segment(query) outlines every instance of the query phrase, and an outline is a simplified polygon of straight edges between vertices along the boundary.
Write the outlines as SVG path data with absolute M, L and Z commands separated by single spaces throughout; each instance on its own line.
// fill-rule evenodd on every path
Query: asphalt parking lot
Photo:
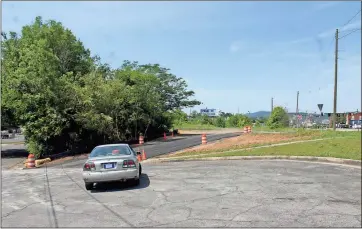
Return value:
M 81 175 L 81 168 L 67 168 L 57 167 L 28 170 L 2 170 L 2 227 L 167 227 L 361 227 L 361 168 L 340 165 L 287 161 L 204 161 L 202 162 L 178 162 L 154 164 L 144 164 L 140 187 L 132 187 L 125 184 L 115 184 L 103 185 L 90 192 L 85 190 Z

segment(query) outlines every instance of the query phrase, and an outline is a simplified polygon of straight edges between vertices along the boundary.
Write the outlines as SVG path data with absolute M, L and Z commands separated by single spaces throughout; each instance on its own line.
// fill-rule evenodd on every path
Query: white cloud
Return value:
M 241 42 L 239 41 L 236 41 L 232 42 L 232 43 L 229 48 L 229 50 L 231 53 L 235 53 L 239 51 L 240 51 L 240 50 L 242 46 Z
M 314 9 L 315 11 L 319 11 L 324 10 L 329 8 L 334 7 L 340 4 L 342 2 L 333 1 L 335 2 L 327 2 L 319 3 L 314 5 Z

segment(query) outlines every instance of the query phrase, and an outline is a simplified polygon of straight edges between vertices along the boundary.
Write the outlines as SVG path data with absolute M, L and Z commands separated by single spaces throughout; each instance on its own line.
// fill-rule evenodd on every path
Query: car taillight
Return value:
M 136 167 L 136 165 L 134 161 L 132 160 L 124 160 L 123 163 L 123 168 L 132 168 Z
M 95 164 L 92 162 L 88 163 L 87 162 L 84 166 L 83 170 L 85 170 L 89 171 L 90 170 L 95 169 Z

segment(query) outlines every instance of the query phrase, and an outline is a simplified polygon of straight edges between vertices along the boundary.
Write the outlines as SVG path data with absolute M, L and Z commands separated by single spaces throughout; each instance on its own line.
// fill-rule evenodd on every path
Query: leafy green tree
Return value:
M 336 123 L 346 123 L 346 115 L 344 114 L 340 114 L 339 118 L 337 115 L 336 119 Z
M 173 111 L 169 114 L 171 114 L 172 122 L 175 125 L 181 125 L 183 123 L 187 122 L 187 114 L 180 109 L 177 109 Z
M 251 125 L 252 122 L 250 118 L 244 115 L 240 114 L 238 114 L 231 116 L 227 121 L 227 126 L 230 127 L 241 128 L 248 125 Z
M 224 117 L 217 117 L 215 120 L 215 126 L 223 128 L 227 127 L 226 126 L 226 121 Z
M 205 114 L 204 113 L 201 117 L 200 122 L 200 124 L 207 125 L 212 125 L 213 123 L 212 119 L 208 116 Z
M 252 124 L 252 120 L 247 116 L 243 115 L 237 115 L 238 117 L 238 123 L 237 127 L 241 128 Z
M 272 129 L 280 128 L 284 128 L 289 126 L 289 116 L 288 114 L 283 107 L 282 107 L 279 106 L 274 108 L 266 124 L 267 124 L 268 127 Z
M 81 41 L 76 38 L 70 30 L 63 27 L 61 23 L 52 20 L 44 22 L 41 17 L 37 17 L 32 24 L 24 26 L 20 35 L 13 32 L 7 33 L 2 33 L 2 88 L 2 120 L 4 125 L 22 125 L 25 129 L 25 135 L 29 151 L 39 156 L 50 153 L 56 153 L 68 150 L 90 150 L 94 145 L 106 143 L 123 141 L 137 138 L 139 134 L 147 134 L 151 137 L 157 136 L 170 127 L 173 119 L 171 114 L 179 112 L 183 108 L 200 104 L 199 101 L 188 99 L 194 95 L 193 91 L 187 89 L 187 85 L 184 80 L 170 73 L 168 69 L 163 68 L 158 65 L 140 65 L 136 62 L 125 61 L 119 69 L 111 69 L 109 65 L 102 63 L 99 57 L 90 55 L 90 51 L 84 47 Z M 182 113 L 182 120 L 186 117 Z

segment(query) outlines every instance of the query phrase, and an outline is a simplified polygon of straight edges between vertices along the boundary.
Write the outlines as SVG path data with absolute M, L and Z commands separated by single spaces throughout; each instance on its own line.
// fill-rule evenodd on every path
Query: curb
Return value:
M 350 165 L 355 166 L 362 167 L 362 161 L 359 160 L 345 159 L 329 157 L 322 157 L 300 156 L 230 156 L 228 157 L 219 157 L 197 158 L 190 158 L 180 159 L 182 158 L 174 159 L 150 159 L 142 163 L 163 163 L 172 162 L 195 161 L 208 161 L 229 160 L 292 160 L 303 161 L 324 162 L 338 164 Z

